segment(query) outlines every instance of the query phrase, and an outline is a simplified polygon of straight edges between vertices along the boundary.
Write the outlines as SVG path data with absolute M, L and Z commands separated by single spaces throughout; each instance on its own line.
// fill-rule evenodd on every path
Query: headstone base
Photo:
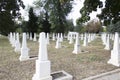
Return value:
M 43 78 L 39 78 L 35 73 L 34 76 L 33 75 L 32 80 L 52 80 L 52 76 L 45 77 Z
M 29 58 L 28 54 L 29 50 L 28 48 L 21 48 L 21 55 L 19 59 L 20 61 L 24 61 L 29 59 Z
M 23 57 L 24 56 L 20 56 L 19 60 L 21 61 L 25 61 L 29 59 L 29 56 Z
M 50 61 L 49 60 L 47 61 L 42 61 L 36 60 L 36 72 L 33 77 L 32 80 L 52 80 L 52 77 L 50 75 Z
M 108 60 L 108 64 L 111 64 L 118 67 L 120 66 L 120 62 L 118 58 L 120 57 L 117 55 L 119 53 L 116 53 L 120 51 L 116 51 L 112 50 L 111 53 L 111 57 L 109 61 Z

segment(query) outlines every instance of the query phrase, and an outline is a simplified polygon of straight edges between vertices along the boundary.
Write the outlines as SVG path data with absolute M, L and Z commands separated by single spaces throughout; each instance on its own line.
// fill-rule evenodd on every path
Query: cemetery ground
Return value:
M 73 76 L 74 78 L 74 80 L 80 80 L 87 77 L 99 74 L 105 72 L 113 70 L 119 68 L 112 65 L 106 63 L 110 58 L 110 51 L 106 50 L 104 50 L 104 46 L 102 44 L 101 38 L 98 38 L 96 39 L 90 43 L 89 44 L 87 47 L 83 47 L 81 43 L 81 50 L 85 51 L 89 51 L 85 53 L 74 54 L 72 53 L 74 45 L 75 44 L 69 44 L 67 40 L 64 40 L 63 44 L 62 42 L 62 48 L 58 49 L 55 49 L 55 41 L 50 41 L 50 45 L 48 45 L 48 57 L 51 62 L 51 68 L 52 72 L 63 70 L 67 72 Z M 19 61 L 20 51 L 19 53 L 15 53 L 13 48 L 6 37 L 2 37 L 1 39 L 0 37 L 0 80 L 32 80 L 33 75 L 35 72 L 35 59 L 30 60 L 21 62 Z M 30 49 L 29 54 L 31 57 L 35 57 L 39 54 L 38 53 L 39 48 L 38 50 L 39 45 L 37 41 L 36 42 L 28 40 L 27 44 Z M 81 42 L 82 44 L 82 41 Z

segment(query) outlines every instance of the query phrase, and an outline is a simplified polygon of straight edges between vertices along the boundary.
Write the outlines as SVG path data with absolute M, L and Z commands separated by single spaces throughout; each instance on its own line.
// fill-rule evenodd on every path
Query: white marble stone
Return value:
M 49 37 L 49 33 L 47 33 L 47 38 L 46 38 L 48 46 L 50 44 Z
M 16 36 L 14 31 L 13 36 L 12 43 L 12 47 L 15 47 L 16 37 L 14 36 Z
M 84 36 L 85 35 L 81 34 L 80 39 L 83 40 L 84 40 Z
M 110 50 L 111 49 L 110 42 L 110 35 L 108 33 L 106 44 L 104 49 L 106 50 Z
M 37 41 L 36 34 L 35 32 L 34 35 L 33 41 Z
M 58 35 L 55 48 L 57 48 L 55 49 L 61 48 L 60 36 L 59 32 Z
M 119 39 L 119 35 L 116 31 L 115 36 L 114 42 L 113 49 L 111 52 L 111 56 L 109 61 L 108 62 L 108 63 L 116 66 L 120 66 L 120 48 Z
M 88 37 L 88 43 L 92 42 L 91 41 L 91 34 L 89 32 Z
M 70 34 L 68 32 L 67 39 L 68 40 L 70 40 Z
M 76 54 L 80 53 L 81 51 L 80 46 L 79 33 L 77 33 L 76 36 L 76 41 L 75 41 L 73 53 Z
M 15 48 L 15 52 L 21 51 L 20 50 L 21 48 L 20 47 L 19 34 L 18 32 L 16 35 L 16 37 Z
M 32 40 L 32 33 L 30 33 L 30 40 Z
M 52 40 L 55 41 L 55 33 L 53 33 Z
M 60 37 L 60 42 L 63 42 L 63 34 L 61 32 Z
M 10 34 L 10 40 L 9 38 L 10 44 L 12 44 L 13 39 L 13 35 L 11 31 Z
M 103 32 L 102 37 L 103 45 L 106 45 L 107 41 L 107 37 L 105 36 L 108 34 L 104 33 Z
M 22 44 L 21 50 L 21 54 L 19 60 L 22 61 L 30 59 L 29 58 L 29 50 L 27 46 L 26 35 L 26 33 L 23 33 Z
M 35 73 L 32 78 L 32 80 L 52 80 L 52 76 L 50 76 L 51 70 L 50 66 L 51 68 L 51 64 L 49 60 L 48 59 L 47 47 L 45 33 L 43 32 L 41 33 L 40 34 L 40 38 L 39 51 L 38 60 L 36 60 L 36 68 Z
M 73 44 L 74 42 L 72 35 L 70 35 L 70 37 L 69 44 Z
M 87 46 L 88 44 L 87 33 L 85 33 L 84 36 L 83 46 Z
M 76 33 L 78 32 L 69 32 L 68 35 L 69 44 L 75 43 L 74 42 L 75 37 L 76 39 Z

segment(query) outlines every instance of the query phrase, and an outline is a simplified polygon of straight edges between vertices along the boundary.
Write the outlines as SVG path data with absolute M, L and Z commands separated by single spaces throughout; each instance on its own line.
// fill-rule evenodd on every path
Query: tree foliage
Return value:
M 107 31 L 112 33 L 119 32 L 120 32 L 120 21 L 116 22 L 118 23 L 112 24 L 112 22 L 109 26 L 108 24 Z
M 0 33 L 6 35 L 10 32 L 13 31 L 15 31 L 16 27 L 15 28 L 15 23 L 14 22 L 15 18 L 19 18 L 21 14 L 20 13 L 19 11 L 21 6 L 22 8 L 26 7 L 24 6 L 22 0 L 0 0 Z
M 80 23 L 76 25 L 74 29 L 74 31 L 81 33 L 84 33 L 86 31 L 85 26 L 81 23 Z
M 50 30 L 51 25 L 48 20 L 49 17 L 47 12 L 44 14 L 41 13 L 41 14 L 38 19 L 38 26 L 39 24 L 38 32 L 41 32 L 50 33 L 51 28 Z
M 21 24 L 22 32 L 28 32 L 28 27 L 27 29 L 28 25 L 28 21 L 23 20 L 21 23 L 23 24 Z
M 65 28 L 65 32 L 74 31 L 74 29 L 73 20 L 71 19 L 72 20 L 67 20 L 67 25 L 66 26 L 68 27 Z
M 105 8 L 102 9 L 102 13 L 97 16 L 102 20 L 103 20 L 105 25 L 109 25 L 111 20 L 114 22 L 112 23 L 115 23 L 120 20 L 120 0 L 106 0 L 105 3 Z M 90 20 L 89 14 L 93 11 L 96 11 L 98 7 L 99 8 L 102 8 L 103 4 L 101 1 L 102 0 L 85 0 L 84 5 L 80 11 L 80 12 L 82 15 L 81 19 L 80 17 L 79 20 L 80 24 L 81 22 L 85 22 L 89 20 Z
M 29 9 L 29 19 L 27 23 L 27 28 L 28 32 L 32 32 L 32 34 L 36 32 L 37 32 L 38 26 L 37 22 L 38 18 L 35 14 L 32 7 Z
M 102 27 L 100 21 L 95 20 L 91 20 L 93 21 L 88 22 L 86 26 L 86 32 L 93 33 L 99 33 L 102 29 Z
M 40 6 L 38 7 L 43 9 L 42 12 L 43 10 L 45 14 L 47 12 L 49 17 L 49 21 L 51 25 L 51 29 L 55 32 L 60 33 L 62 32 L 63 34 L 65 30 L 65 27 L 68 27 L 66 25 L 67 21 L 66 23 L 66 18 L 67 14 L 71 11 L 72 7 L 72 5 L 70 1 L 72 0 L 38 0 L 40 1 L 36 2 L 36 6 Z
M 120 19 L 120 0 L 106 0 L 105 3 L 105 7 L 106 8 L 102 9 L 102 13 L 99 15 L 97 16 L 102 20 L 104 20 L 104 24 L 107 25 L 109 25 L 112 20 L 112 23 L 115 23 L 119 21 Z
M 101 8 L 103 6 L 101 1 L 99 0 L 85 0 L 84 3 L 84 5 L 80 11 L 81 15 L 82 15 L 81 18 L 78 19 L 78 23 L 84 23 L 88 21 L 89 19 L 90 21 L 90 17 L 89 14 L 93 11 L 97 11 L 97 7 Z

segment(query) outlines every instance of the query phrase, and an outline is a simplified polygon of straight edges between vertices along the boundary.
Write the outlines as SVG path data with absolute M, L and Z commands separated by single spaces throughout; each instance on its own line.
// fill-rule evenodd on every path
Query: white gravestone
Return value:
M 26 35 L 26 33 L 23 33 L 22 45 L 20 58 L 18 59 L 21 61 L 28 60 L 29 58 L 29 50 L 27 46 Z
M 70 38 L 69 43 L 70 44 L 74 43 L 72 34 L 70 34 Z
M 108 33 L 106 44 L 104 49 L 106 50 L 110 50 L 110 35 Z
M 58 32 L 58 34 L 56 44 L 55 48 L 57 48 L 55 49 L 61 48 L 60 36 Z
M 113 49 L 111 52 L 111 57 L 109 61 L 107 62 L 110 64 L 112 64 L 119 67 L 120 65 L 120 50 L 119 39 L 119 35 L 116 31 L 115 36 L 114 42 Z
M 20 47 L 19 34 L 18 32 L 16 35 L 16 39 L 15 48 L 15 52 L 21 51 L 20 50 L 21 48 Z
M 16 42 L 15 31 L 13 34 L 12 45 L 12 47 L 15 47 L 15 40 Z
M 34 36 L 33 41 L 37 41 L 36 37 L 36 33 L 34 33 Z
M 10 34 L 10 44 L 12 44 L 13 36 L 11 31 Z
M 53 35 L 52 40 L 55 41 L 55 33 L 53 33 Z
M 83 46 L 87 46 L 88 44 L 87 33 L 83 34 L 86 35 L 84 37 Z
M 50 44 L 49 39 L 49 33 L 47 33 L 47 44 L 49 45 Z
M 80 46 L 79 33 L 76 33 L 76 41 L 74 45 L 74 48 L 73 53 L 76 54 L 80 53 L 81 51 Z
M 32 33 L 30 33 L 30 40 L 32 40 Z
M 48 59 L 47 47 L 45 33 L 43 32 L 41 33 L 40 34 L 40 38 L 39 51 L 38 60 L 36 60 L 36 71 L 32 78 L 32 80 L 52 80 L 52 76 L 50 76 L 51 71 L 50 66 L 51 68 L 50 64 L 51 65 L 50 61 Z
M 63 34 L 61 32 L 60 38 L 60 42 L 63 42 Z

